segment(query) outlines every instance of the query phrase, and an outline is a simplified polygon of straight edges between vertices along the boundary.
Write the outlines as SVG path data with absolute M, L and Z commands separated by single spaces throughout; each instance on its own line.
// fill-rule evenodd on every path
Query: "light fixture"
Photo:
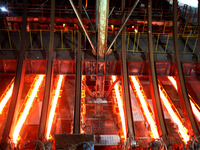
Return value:
M 7 12 L 8 10 L 4 7 L 0 7 L 1 11 L 3 12 Z

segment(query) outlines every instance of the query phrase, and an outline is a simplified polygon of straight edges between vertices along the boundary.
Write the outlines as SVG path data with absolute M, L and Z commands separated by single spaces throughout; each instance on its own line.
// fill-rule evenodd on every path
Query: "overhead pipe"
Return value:
M 72 0 L 69 0 L 72 7 L 76 15 L 83 30 L 92 48 L 92 51 L 94 55 L 96 55 L 96 51 L 92 42 L 83 24 L 82 20 L 79 15 Z
M 140 0 L 136 0 L 133 5 L 128 15 L 121 26 L 115 37 L 111 43 L 108 49 L 107 50 L 106 55 L 110 54 L 112 50 L 111 48 L 119 35 L 126 24 L 126 23 L 132 14 L 132 13 Z
M 159 94 L 158 84 L 156 70 L 154 58 L 153 44 L 152 41 L 152 0 L 148 0 L 148 44 L 149 54 L 150 68 L 149 72 L 150 71 L 149 77 L 151 89 L 151 93 L 153 102 L 154 110 L 156 121 L 157 126 L 159 130 L 159 136 L 163 135 L 162 136 L 164 141 L 168 146 L 169 142 L 167 135 L 167 131 L 164 117 L 163 110 L 160 99 Z
M 199 129 L 198 127 L 192 111 L 190 103 L 188 96 L 188 94 L 185 81 L 184 76 L 183 70 L 179 54 L 178 41 L 178 35 L 177 18 L 177 0 L 173 0 L 173 36 L 174 46 L 176 65 L 176 78 L 178 87 L 178 91 L 181 107 L 182 108 L 184 117 L 186 121 L 185 121 L 187 126 L 189 129 L 190 135 L 192 132 L 193 131 L 196 136 L 199 136 Z

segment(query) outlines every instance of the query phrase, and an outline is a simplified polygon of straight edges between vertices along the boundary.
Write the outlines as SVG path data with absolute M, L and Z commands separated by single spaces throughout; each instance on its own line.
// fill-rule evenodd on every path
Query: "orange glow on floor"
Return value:
M 182 138 L 185 143 L 187 144 L 188 140 L 189 142 L 190 136 L 188 135 L 188 131 L 183 124 L 182 120 L 179 118 L 182 118 L 178 116 L 180 116 L 178 112 L 175 108 L 175 107 L 167 95 L 165 91 L 162 87 L 160 83 L 159 86 L 159 90 L 161 99 L 167 111 L 174 123 L 178 126 L 178 130 L 179 134 Z
M 25 99 L 26 103 L 24 104 L 25 106 L 21 114 L 20 115 L 20 116 L 15 127 L 13 135 L 13 142 L 16 144 L 18 140 L 19 134 L 24 123 L 29 113 L 30 109 L 37 94 L 39 88 L 43 80 L 44 76 L 45 75 L 37 75 L 34 80 L 33 84 L 32 84 L 30 89 Z
M 0 99 L 1 100 L 0 105 L 0 116 L 2 113 L 4 108 L 8 101 L 11 97 L 13 92 L 14 82 L 14 81 L 13 79 L 6 89 Z
M 199 122 L 200 120 L 200 108 L 195 102 L 189 94 L 188 95 L 190 99 L 190 103 L 192 110 L 194 114 L 198 120 Z M 168 78 L 171 82 L 176 90 L 178 91 L 176 80 L 175 81 L 174 77 L 170 76 L 168 76 Z
M 119 109 L 120 115 L 122 125 L 122 129 L 124 134 L 125 141 L 127 137 L 126 138 L 127 133 L 126 128 L 125 119 L 123 106 L 123 102 L 121 97 L 120 94 L 119 88 L 120 88 L 117 82 L 114 87 L 115 92 L 118 105 Z M 116 79 L 116 76 L 112 76 L 112 82 L 114 83 Z
M 152 134 L 152 138 L 157 139 L 159 138 L 159 136 L 156 124 L 153 118 L 149 109 L 149 104 L 147 103 L 147 99 L 145 95 L 144 95 L 142 91 L 142 87 L 140 86 L 139 79 L 137 77 L 133 76 L 131 76 L 131 80 L 133 84 L 134 88 L 136 91 L 136 93 L 138 97 L 143 110 L 143 114 L 146 118 L 146 119 L 150 126 Z
M 47 127 L 46 138 L 48 141 L 50 137 L 50 133 L 53 121 L 56 108 L 57 104 L 61 89 L 62 82 L 64 78 L 64 77 L 63 75 L 59 75 L 58 78 L 57 87 L 56 85 L 55 96 L 54 94 L 53 98 L 50 111 L 49 116 L 48 122 L 47 126 L 48 125 Z

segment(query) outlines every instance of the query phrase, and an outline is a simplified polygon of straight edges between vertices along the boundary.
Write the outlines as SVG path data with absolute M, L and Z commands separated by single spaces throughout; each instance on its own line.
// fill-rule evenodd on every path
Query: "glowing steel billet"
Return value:
M 53 98 L 51 107 L 49 116 L 47 129 L 46 136 L 47 141 L 50 137 L 50 135 L 49 137 L 53 121 L 56 108 L 57 104 L 61 89 L 62 82 L 64 77 L 63 75 L 59 75 L 59 77 L 56 88 L 55 94 Z
M 191 100 L 190 102 L 192 109 L 192 110 L 199 122 L 200 122 L 200 112 L 195 105 L 195 102 L 194 104 Z
M 198 120 L 199 122 L 200 120 L 200 109 L 198 105 L 194 102 L 195 101 L 191 99 L 193 98 L 188 94 L 188 95 L 190 99 L 190 103 L 192 110 L 194 114 Z M 176 80 L 175 81 L 174 77 L 170 76 L 168 76 L 168 78 L 171 82 L 176 90 L 178 91 Z
M 150 125 L 150 126 L 152 133 L 152 138 L 157 139 L 159 138 L 159 136 L 156 124 L 149 110 L 148 105 L 145 99 L 146 99 L 144 95 L 142 94 L 141 87 L 138 81 L 137 77 L 133 76 L 131 76 L 131 79 L 133 83 L 134 88 L 135 86 L 136 94 L 138 95 L 140 103 L 141 103 L 144 114 L 147 120 Z
M 175 81 L 174 77 L 170 76 L 168 76 L 168 78 L 171 82 L 176 90 L 178 90 L 176 80 Z
M 10 84 L 7 89 L 5 91 L 2 97 L 1 96 L 0 109 L 0 114 L 2 114 L 4 108 L 10 98 L 11 98 L 13 90 L 14 83 L 11 83 L 11 87 Z M 12 82 L 14 81 L 13 79 Z
M 119 86 L 117 82 L 114 87 L 116 96 L 119 109 L 120 115 L 122 126 L 123 131 L 125 140 L 126 140 L 126 134 L 127 134 L 125 121 L 125 117 L 124 112 L 122 99 L 120 95 Z M 116 76 L 112 76 L 112 81 L 115 82 L 116 78 Z
M 187 130 L 178 116 L 179 115 L 178 112 L 174 111 L 172 107 L 173 107 L 172 101 L 171 103 L 170 101 L 161 89 L 161 85 L 159 85 L 159 89 L 160 95 L 162 101 L 170 116 L 174 123 L 178 125 L 178 130 L 180 134 L 180 136 L 184 139 L 182 140 L 186 143 L 188 142 L 190 138 L 188 134 L 188 130 Z
M 86 110 L 85 106 L 86 108 L 85 104 L 85 100 L 86 94 L 85 87 L 82 83 L 81 94 L 81 107 L 82 107 L 81 111 L 82 109 L 81 114 L 81 124 L 83 125 L 85 122 L 85 118 Z M 84 75 L 82 75 L 82 82 L 86 82 L 86 76 Z M 83 128 L 81 126 L 81 134 L 84 134 L 85 132 Z
M 13 142 L 16 143 L 17 143 L 18 137 L 21 129 L 29 113 L 30 109 L 37 94 L 37 92 L 43 80 L 44 76 L 45 75 L 37 75 L 34 80 L 33 84 L 32 84 L 30 89 L 25 99 L 26 100 L 25 107 L 23 111 L 18 120 L 14 130 L 13 137 Z

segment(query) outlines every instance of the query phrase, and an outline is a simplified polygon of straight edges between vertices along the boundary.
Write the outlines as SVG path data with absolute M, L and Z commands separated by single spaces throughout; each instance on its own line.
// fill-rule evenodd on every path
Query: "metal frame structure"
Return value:
M 139 1 L 140 0 L 135 0 L 135 1 L 127 17 L 125 19 L 125 1 L 122 0 L 121 7 L 122 12 L 121 26 L 107 50 L 108 19 L 109 7 L 108 8 L 109 0 L 105 0 L 106 8 L 102 9 L 99 3 L 103 1 L 97 0 L 98 10 L 98 14 L 95 15 L 99 22 L 101 18 L 100 14 L 106 17 L 103 24 L 99 23 L 98 27 L 98 50 L 96 51 L 82 20 L 82 8 L 87 12 L 82 4 L 82 0 L 78 1 L 79 10 L 77 11 L 72 0 L 69 0 L 72 7 L 78 19 L 78 44 L 76 56 L 75 87 L 74 119 L 73 130 L 73 134 L 80 134 L 81 120 L 81 87 L 85 85 L 85 89 L 93 99 L 102 98 L 107 98 L 111 92 L 116 83 L 120 80 L 122 81 L 122 91 L 126 123 L 128 131 L 127 135 L 129 144 L 132 147 L 136 146 L 136 142 L 135 133 L 131 103 L 128 74 L 128 63 L 126 55 L 128 51 L 129 44 L 126 45 L 126 23 L 133 12 Z M 155 51 L 153 49 L 153 43 L 152 39 L 153 35 L 152 30 L 152 0 L 148 0 L 148 12 L 147 10 L 148 19 L 147 23 L 148 27 L 147 33 L 148 37 L 149 67 L 149 78 L 154 109 L 155 119 L 159 130 L 159 134 L 163 139 L 166 145 L 169 146 L 170 142 L 168 138 L 168 132 L 166 126 L 159 94 L 156 66 L 154 58 L 154 53 L 159 53 L 158 49 L 159 41 L 162 35 L 166 36 L 165 31 L 162 33 L 158 33 Z M 15 123 L 17 112 L 16 110 L 18 102 L 21 97 L 23 86 L 25 70 L 25 54 L 27 17 L 27 1 L 25 0 L 24 1 L 23 25 L 22 27 L 20 51 L 17 63 L 17 66 L 14 84 L 14 90 L 9 108 L 0 146 L 1 149 L 7 149 L 10 134 L 12 133 L 12 127 Z M 53 79 L 54 69 L 53 71 L 54 59 L 54 39 L 55 9 L 55 0 L 51 0 L 51 12 L 49 49 L 47 53 L 46 74 L 44 94 L 40 121 L 39 125 L 38 136 L 39 140 L 44 141 L 44 137 L 46 130 L 46 126 L 48 119 L 49 108 L 51 97 L 51 90 Z M 181 103 L 181 107 L 184 113 L 185 122 L 190 131 L 190 134 L 194 133 L 196 137 L 199 136 L 200 132 L 190 106 L 183 70 L 179 54 L 178 42 L 177 13 L 174 13 L 173 20 L 173 35 L 176 64 L 176 75 L 178 86 L 178 92 Z M 86 44 L 86 36 L 91 46 L 93 54 L 95 55 L 96 69 L 95 73 L 96 85 L 96 95 L 94 95 L 85 82 L 82 82 L 82 57 L 81 44 L 82 36 L 81 27 L 85 34 L 85 46 Z M 106 75 L 106 65 L 106 56 L 112 51 L 111 47 L 114 45 L 114 52 L 116 40 L 121 32 L 121 75 L 108 89 L 106 94 L 105 92 L 104 86 Z M 143 31 L 138 33 L 134 32 L 134 47 L 132 52 L 143 52 L 138 50 L 140 37 L 145 33 L 145 24 L 144 22 Z M 9 48 L 13 50 L 12 42 L 10 36 L 10 32 L 8 29 Z M 173 0 L 173 12 L 177 12 L 177 0 Z M 29 31 L 31 50 L 34 50 L 32 40 L 32 31 Z M 189 35 L 187 35 L 183 53 L 186 53 L 186 49 L 188 42 Z M 103 65 L 103 75 L 98 72 L 98 65 Z M 198 24 L 200 24 L 200 0 L 199 0 L 198 15 Z M 61 49 L 63 49 L 63 32 L 61 29 Z M 167 43 L 165 47 L 165 54 L 167 51 L 167 47 L 170 35 L 171 34 L 167 34 Z M 42 37 L 42 33 L 40 30 L 41 50 L 43 50 Z M 197 38 L 193 50 L 193 54 L 197 43 Z M 131 33 L 127 31 L 129 39 Z M 185 32 L 186 27 L 184 27 L 183 36 Z M 200 31 L 197 36 L 200 39 Z M 97 92 L 101 92 L 100 97 Z M 100 12 L 104 10 L 108 10 L 105 12 Z M 146 10 L 145 14 L 144 18 L 146 18 Z M 200 26 L 198 26 L 198 30 L 200 30 Z M 199 41 L 199 49 L 200 47 L 200 40 Z M 102 86 L 99 89 L 98 85 Z M 112 12 L 114 8 L 110 11 Z M 90 21 L 91 25 L 92 21 Z
M 152 43 L 152 0 L 148 0 L 148 39 L 149 57 L 150 64 L 149 77 L 150 83 L 153 103 L 155 115 L 156 121 L 157 126 L 158 126 L 159 133 L 160 137 L 162 135 L 164 142 L 168 145 L 169 145 L 169 141 L 167 135 L 167 131 L 165 122 L 164 118 L 163 111 L 159 95 L 158 84 L 157 78 L 155 65 L 153 52 Z
M 183 114 L 186 121 L 187 126 L 189 129 L 190 133 L 190 135 L 193 131 L 194 135 L 199 136 L 200 132 L 195 119 L 192 111 L 191 108 L 188 96 L 188 94 L 184 77 L 183 70 L 181 62 L 179 55 L 178 40 L 178 35 L 177 18 L 177 0 L 173 0 L 173 13 L 174 11 L 173 18 L 173 33 L 174 47 L 176 63 L 176 77 L 178 88 L 179 97 L 182 110 L 183 110 Z
M 122 78 L 122 87 L 124 103 L 125 109 L 125 113 L 127 125 L 128 131 L 128 136 L 131 147 L 135 147 L 136 145 L 134 130 L 133 118 L 131 104 L 129 84 L 129 80 L 127 66 L 126 52 L 125 37 L 126 37 L 125 33 L 125 29 L 124 27 L 128 17 L 127 17 L 125 22 L 125 15 L 123 12 L 122 18 L 122 20 L 121 18 L 123 25 L 122 23 L 121 32 L 119 29 L 118 33 L 122 32 L 121 41 L 121 46 L 122 52 L 121 50 L 122 60 L 121 70 Z M 125 7 L 125 2 L 126 1 L 122 0 L 121 6 L 122 12 L 124 11 Z M 139 2 L 139 0 L 135 3 L 134 7 L 135 5 L 136 7 L 137 2 Z M 133 8 L 132 11 L 134 10 Z
M 42 106 L 41 116 L 39 126 L 38 134 L 38 138 L 41 140 L 43 140 L 44 136 L 45 136 L 47 120 L 47 116 L 48 114 L 51 97 L 51 93 L 50 95 L 51 90 L 53 74 L 53 60 L 54 42 L 54 31 L 55 13 L 55 0 L 51 0 L 51 19 L 50 36 L 49 49 L 47 57 L 46 72 L 45 85 L 43 101 Z
M 80 133 L 80 129 L 81 123 L 80 124 L 81 114 L 81 89 L 82 73 L 82 66 L 81 49 L 81 30 L 80 25 L 81 25 L 79 22 L 78 39 L 78 49 L 76 59 L 76 69 L 75 86 L 75 95 L 74 112 L 74 117 L 73 132 L 74 134 L 78 134 Z M 79 15 L 81 21 L 82 15 L 82 0 L 80 0 L 78 1 L 79 9 Z

